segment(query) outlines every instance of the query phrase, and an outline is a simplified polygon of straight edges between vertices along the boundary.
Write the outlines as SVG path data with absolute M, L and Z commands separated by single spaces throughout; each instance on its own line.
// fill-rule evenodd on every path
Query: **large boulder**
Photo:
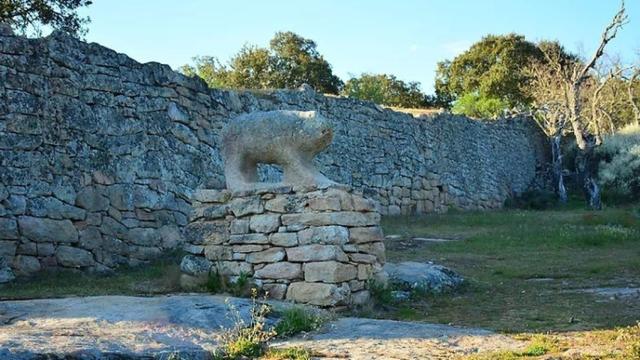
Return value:
M 430 263 L 414 262 L 403 262 L 395 264 L 387 262 L 384 266 L 384 271 L 388 273 L 390 282 L 398 286 L 404 290 L 418 289 L 431 292 L 439 293 L 445 291 L 454 289 L 462 284 L 463 278 L 452 270 L 443 266 Z

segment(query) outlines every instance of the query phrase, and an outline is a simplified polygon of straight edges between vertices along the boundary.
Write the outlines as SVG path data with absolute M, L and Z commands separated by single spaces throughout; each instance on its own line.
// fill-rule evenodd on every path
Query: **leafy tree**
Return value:
M 217 88 L 225 87 L 228 81 L 228 72 L 224 65 L 220 63 L 220 62 L 217 58 L 209 56 L 205 56 L 201 57 L 193 57 L 194 65 L 183 65 L 180 69 L 181 72 L 190 77 L 197 76 L 201 77 L 209 86 Z
M 465 114 L 465 115 L 477 118 L 490 118 L 501 114 L 504 110 L 509 108 L 509 103 L 504 99 L 496 97 L 482 96 L 477 93 L 465 93 L 453 104 L 452 112 L 458 114 Z
M 453 102 L 455 101 L 455 97 L 453 93 L 449 88 L 449 84 L 451 61 L 445 60 L 438 63 L 437 65 L 435 83 L 435 97 L 434 101 L 437 106 L 442 107 L 447 109 L 451 108 Z
M 342 95 L 363 100 L 369 100 L 379 104 L 392 106 L 412 108 L 425 107 L 429 99 L 420 90 L 420 84 L 417 82 L 412 82 L 406 83 L 396 78 L 395 76 L 386 74 L 363 74 L 359 77 L 350 79 L 345 85 L 342 91 Z
M 194 57 L 194 65 L 185 65 L 181 69 L 186 75 L 191 76 L 197 75 L 204 79 L 211 87 L 241 89 L 296 88 L 305 83 L 310 85 L 320 92 L 337 94 L 343 85 L 341 80 L 332 73 L 331 66 L 317 50 L 315 42 L 291 32 L 277 32 L 271 41 L 269 49 L 250 45 L 246 45 L 224 65 L 216 57 Z
M 235 88 L 258 89 L 273 88 L 273 69 L 272 64 L 274 60 L 267 49 L 249 45 L 245 45 L 229 62 L 229 68 L 222 69 L 220 72 L 222 77 L 229 86 Z
M 337 94 L 344 83 L 336 76 L 332 72 L 331 66 L 317 50 L 317 46 L 315 42 L 309 39 L 304 38 L 292 32 L 277 32 L 270 42 L 270 48 L 274 55 L 272 58 L 273 64 L 273 75 L 272 84 L 279 88 L 295 88 L 305 83 L 310 85 L 320 92 Z
M 521 89 L 521 84 L 529 81 L 522 70 L 533 60 L 542 58 L 542 54 L 536 45 L 526 40 L 523 35 L 509 34 L 507 35 L 489 35 L 473 45 L 467 51 L 450 61 L 444 61 L 438 64 L 435 87 L 436 93 L 443 102 L 450 100 L 457 100 L 465 96 L 465 106 L 458 106 L 459 110 L 464 111 L 468 109 L 487 109 L 479 116 L 497 116 L 506 108 L 520 107 L 529 103 L 530 99 Z M 464 113 L 468 115 L 477 115 L 479 114 Z
M 48 26 L 54 29 L 60 30 L 77 37 L 84 35 L 87 32 L 85 27 L 89 20 L 88 18 L 81 18 L 77 13 L 78 8 L 93 4 L 91 0 L 0 0 L 0 22 L 8 23 L 12 28 L 25 34 L 31 31 L 36 34 L 40 34 L 42 26 Z

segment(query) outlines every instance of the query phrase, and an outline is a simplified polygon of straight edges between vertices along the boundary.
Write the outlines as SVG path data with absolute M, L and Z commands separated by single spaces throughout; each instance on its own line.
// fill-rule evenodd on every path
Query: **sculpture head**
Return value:
M 307 111 L 303 112 L 297 112 L 297 115 L 300 122 L 299 132 L 301 148 L 307 151 L 314 156 L 331 144 L 333 137 L 333 131 L 329 120 L 320 115 L 315 111 Z

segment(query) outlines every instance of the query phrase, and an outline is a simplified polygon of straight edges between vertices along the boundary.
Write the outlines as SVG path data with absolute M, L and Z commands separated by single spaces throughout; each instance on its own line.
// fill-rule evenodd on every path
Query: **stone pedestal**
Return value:
M 381 272 L 385 257 L 382 231 L 379 225 L 380 216 L 372 202 L 344 187 L 334 187 L 319 190 L 295 191 L 289 187 L 275 189 L 233 193 L 223 190 L 199 190 L 194 196 L 194 211 L 186 232 L 186 249 L 190 254 L 183 259 L 182 267 L 184 284 L 191 284 L 205 280 L 210 271 L 216 271 L 232 280 L 243 273 L 250 276 L 258 287 L 266 291 L 273 298 L 321 306 L 333 306 L 363 303 L 369 300 L 368 281 Z

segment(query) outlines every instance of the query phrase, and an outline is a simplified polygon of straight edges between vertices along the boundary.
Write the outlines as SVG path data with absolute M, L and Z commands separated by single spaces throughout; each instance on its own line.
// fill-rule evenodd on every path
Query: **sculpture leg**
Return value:
M 225 173 L 227 188 L 234 190 L 242 190 L 250 188 L 254 184 L 258 182 L 257 165 L 255 162 L 235 156 L 229 156 L 225 162 Z
M 302 184 L 310 186 L 326 187 L 335 183 L 327 178 L 316 169 L 311 160 L 307 160 L 299 157 L 291 157 L 286 163 L 282 164 L 283 170 L 283 182 L 286 184 Z

